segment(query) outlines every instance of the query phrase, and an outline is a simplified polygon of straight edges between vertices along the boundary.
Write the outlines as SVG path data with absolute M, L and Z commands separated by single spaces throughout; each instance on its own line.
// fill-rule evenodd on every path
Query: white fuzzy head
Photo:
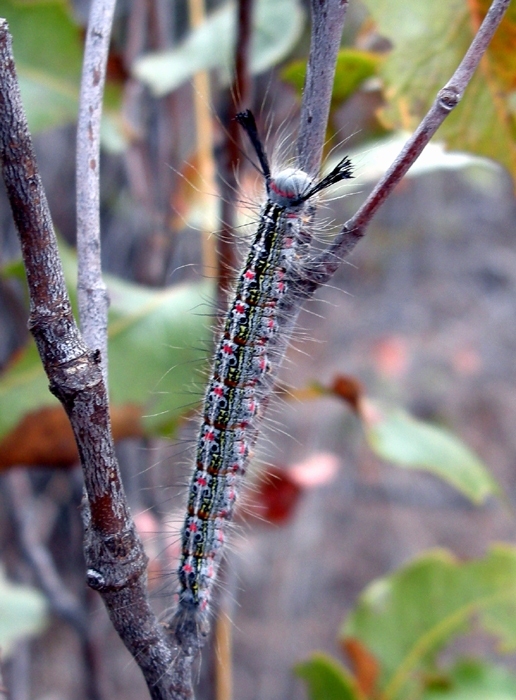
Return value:
M 270 179 L 268 190 L 269 197 L 272 202 L 283 207 L 298 206 L 300 202 L 295 202 L 312 187 L 313 182 L 309 175 L 300 169 L 292 168 L 286 168 Z

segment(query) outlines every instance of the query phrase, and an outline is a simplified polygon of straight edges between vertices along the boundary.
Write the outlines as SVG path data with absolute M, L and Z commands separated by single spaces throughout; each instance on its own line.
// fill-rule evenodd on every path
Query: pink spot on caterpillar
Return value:
M 258 366 L 260 370 L 264 373 L 267 372 L 270 366 L 266 355 L 264 354 L 259 357 L 259 362 Z
M 195 521 L 191 521 L 188 525 L 188 528 L 187 528 L 190 533 L 194 533 L 198 531 L 198 527 L 196 522 Z
M 203 439 L 207 442 L 213 442 L 215 439 L 215 435 L 214 431 L 210 430 L 208 431 L 207 431 L 203 437 Z

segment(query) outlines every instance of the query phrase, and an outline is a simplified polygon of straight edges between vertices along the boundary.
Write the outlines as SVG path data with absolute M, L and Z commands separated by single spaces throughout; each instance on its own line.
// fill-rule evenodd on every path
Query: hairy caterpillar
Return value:
M 257 154 L 266 183 L 267 199 L 261 210 L 258 228 L 238 280 L 235 292 L 224 321 L 223 330 L 215 354 L 210 380 L 206 391 L 196 452 L 196 460 L 188 494 L 187 511 L 181 535 L 182 552 L 178 575 L 180 585 L 178 607 L 170 625 L 178 642 L 186 652 L 193 653 L 200 645 L 200 638 L 207 634 L 210 598 L 224 546 L 227 524 L 232 518 L 240 483 L 245 473 L 250 451 L 256 439 L 258 418 L 282 359 L 287 340 L 280 332 L 292 327 L 300 302 L 294 303 L 290 294 L 300 267 L 300 261 L 308 254 L 310 237 L 306 231 L 311 218 L 308 201 L 326 187 L 352 176 L 350 160 L 344 157 L 330 174 L 315 184 L 306 172 L 290 167 L 273 177 L 251 111 L 238 114 L 237 119 L 246 131 Z

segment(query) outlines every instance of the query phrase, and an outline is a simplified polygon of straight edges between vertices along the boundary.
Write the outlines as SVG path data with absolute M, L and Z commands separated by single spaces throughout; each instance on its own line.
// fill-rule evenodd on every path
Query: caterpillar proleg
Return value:
M 289 295 L 301 266 L 301 261 L 308 253 L 310 237 L 307 232 L 311 219 L 308 204 L 311 198 L 329 186 L 352 176 L 351 162 L 345 157 L 329 175 L 315 183 L 302 169 L 288 168 L 273 176 L 251 112 L 245 111 L 236 117 L 247 133 L 258 157 L 265 180 L 267 199 L 261 209 L 258 227 L 238 280 L 234 294 L 225 318 L 221 335 L 214 357 L 211 375 L 205 395 L 193 473 L 188 494 L 187 511 L 181 534 L 182 553 L 179 568 L 179 598 L 176 612 L 170 626 L 178 642 L 187 653 L 193 653 L 199 648 L 201 637 L 207 634 L 210 598 L 227 535 L 227 524 L 232 518 L 240 484 L 245 474 L 250 451 L 257 437 L 257 423 L 279 367 L 288 339 L 284 337 L 292 327 L 298 310 Z

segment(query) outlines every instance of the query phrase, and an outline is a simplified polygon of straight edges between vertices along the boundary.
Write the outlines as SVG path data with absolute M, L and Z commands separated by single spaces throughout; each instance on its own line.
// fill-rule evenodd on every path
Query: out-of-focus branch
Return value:
M 461 63 L 447 84 L 439 91 L 432 106 L 414 133 L 407 142 L 394 162 L 354 216 L 348 220 L 330 247 L 309 264 L 304 271 L 304 279 L 301 283 L 303 295 L 310 296 L 322 284 L 326 283 L 338 268 L 343 258 L 347 256 L 364 235 L 368 225 L 378 209 L 419 156 L 439 127 L 459 103 L 466 89 L 509 5 L 511 0 L 493 0 L 489 10 Z
M 3 698 L 7 699 L 8 697 L 8 693 L 7 689 L 4 684 L 3 679 L 3 668 L 2 659 L 0 656 L 0 697 Z
M 311 9 L 312 21 L 310 51 L 306 74 L 300 118 L 300 125 L 297 142 L 297 165 L 314 178 L 318 175 L 323 150 L 332 94 L 337 55 L 339 48 L 348 4 L 348 0 L 311 0 Z
M 35 338 L 40 356 L 49 380 L 50 389 L 62 403 L 69 417 L 77 444 L 83 469 L 87 500 L 83 514 L 85 522 L 85 553 L 89 586 L 99 591 L 108 610 L 113 625 L 142 670 L 152 697 L 158 700 L 171 700 L 180 696 L 174 691 L 173 648 L 149 605 L 147 594 L 146 557 L 129 511 L 115 455 L 110 425 L 107 394 L 100 367 L 99 351 L 90 351 L 82 339 L 73 317 L 46 198 L 40 177 L 19 91 L 7 22 L 0 19 L 0 151 L 2 171 L 11 208 L 20 239 L 30 296 L 29 327 Z
M 212 124 L 210 76 L 206 69 L 195 74 L 193 78 L 193 98 L 196 127 L 196 148 L 198 168 L 200 179 L 206 192 L 215 193 L 217 188 L 216 175 L 216 167 L 214 153 L 214 132 Z M 216 241 L 212 234 L 210 216 L 207 208 L 208 215 L 203 215 L 201 224 L 203 275 L 207 279 L 216 277 L 217 271 Z M 200 26 L 206 18 L 206 9 L 204 0 L 189 0 L 190 24 L 192 31 Z
M 89 347 L 100 351 L 101 363 L 104 379 L 107 385 L 107 314 L 109 302 L 108 293 L 101 274 L 99 192 L 100 129 L 106 69 L 114 10 L 116 0 L 93 0 L 87 30 L 80 95 L 77 138 L 76 173 L 77 205 L 78 296 L 80 324 L 84 340 Z
M 235 73 L 230 92 L 230 97 L 225 126 L 227 134 L 223 150 L 221 189 L 222 210 L 221 215 L 221 228 L 218 238 L 218 288 L 217 299 L 220 310 L 225 308 L 227 292 L 232 286 L 236 263 L 234 230 L 236 217 L 236 193 L 238 189 L 235 175 L 241 154 L 241 129 L 235 118 L 237 114 L 248 101 L 250 96 L 249 58 L 254 0 L 239 0 L 237 4 L 237 36 L 235 50 Z
M 85 672 L 84 678 L 87 695 L 92 700 L 100 700 L 101 696 L 98 673 L 96 672 L 95 651 L 89 635 L 87 616 L 83 607 L 79 601 L 67 588 L 59 576 L 47 547 L 42 542 L 36 519 L 37 510 L 28 475 L 24 470 L 18 468 L 9 472 L 6 476 L 5 481 L 10 506 L 21 550 L 32 571 L 37 584 L 46 596 L 52 611 L 73 627 L 79 637 L 83 654 Z
M 17 537 L 24 557 L 29 564 L 38 585 L 45 594 L 54 613 L 61 617 L 71 625 L 81 635 L 86 635 L 86 620 L 84 612 L 79 602 L 64 585 L 57 572 L 47 549 L 39 539 L 35 518 L 35 505 L 28 476 L 21 468 L 10 471 L 6 476 L 5 481 L 11 511 L 16 528 Z

